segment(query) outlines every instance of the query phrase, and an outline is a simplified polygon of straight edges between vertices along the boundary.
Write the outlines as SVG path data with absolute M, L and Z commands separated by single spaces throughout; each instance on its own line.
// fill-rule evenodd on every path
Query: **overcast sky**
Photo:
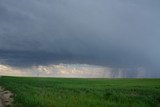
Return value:
M 70 64 L 84 64 L 101 66 L 106 67 L 110 67 L 113 69 L 122 69 L 126 72 L 136 72 L 140 70 L 145 71 L 149 77 L 160 77 L 160 4 L 160 0 L 0 0 L 0 64 L 3 65 L 13 67 L 24 68 L 36 66 L 44 66 L 53 65 L 61 63 Z

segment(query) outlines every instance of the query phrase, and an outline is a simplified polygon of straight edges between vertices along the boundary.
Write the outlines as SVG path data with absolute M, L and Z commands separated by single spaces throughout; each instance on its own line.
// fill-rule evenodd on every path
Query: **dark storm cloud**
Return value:
M 156 72 L 159 70 L 158 65 L 160 62 L 160 50 L 159 46 L 160 34 L 160 16 L 159 9 L 160 1 L 158 0 L 95 0 L 26 0 L 1 0 L 0 3 L 0 53 L 1 63 L 20 66 L 23 65 L 46 64 L 58 62 L 79 63 L 84 63 L 108 66 L 127 68 L 143 67 Z

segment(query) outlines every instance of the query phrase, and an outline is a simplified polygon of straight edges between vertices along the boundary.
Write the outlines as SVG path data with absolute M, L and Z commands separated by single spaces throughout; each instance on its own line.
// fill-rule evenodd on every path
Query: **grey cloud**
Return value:
M 160 35 L 160 20 L 159 7 L 160 3 L 159 0 L 111 0 L 44 0 L 13 0 L 15 1 L 7 0 L 1 0 L 0 3 L 0 53 L 1 63 L 4 63 L 14 65 L 20 65 L 47 64 L 57 62 L 73 62 L 93 64 L 99 65 L 119 67 L 126 68 L 131 68 L 135 69 L 140 66 L 143 66 L 151 72 L 158 72 L 159 68 L 160 58 L 160 50 L 159 45 Z

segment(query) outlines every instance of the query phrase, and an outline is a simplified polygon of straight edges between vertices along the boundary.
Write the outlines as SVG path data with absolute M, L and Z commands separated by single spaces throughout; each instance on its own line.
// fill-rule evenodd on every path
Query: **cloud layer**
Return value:
M 159 39 L 160 41 L 160 17 L 159 10 L 160 0 L 128 0 L 130 1 L 122 0 L 66 0 L 20 0 L 1 0 L 0 3 L 0 63 L 6 65 L 14 67 L 29 67 L 41 65 L 47 66 L 48 65 L 62 63 L 73 63 L 101 65 L 105 67 L 111 67 L 117 69 L 130 69 L 134 72 L 134 70 L 141 67 L 146 69 L 147 73 L 160 76 L 159 70 L 160 56 Z
M 127 78 L 136 78 L 147 77 L 151 77 L 151 75 L 148 75 L 148 74 L 144 68 L 140 67 L 136 69 L 135 70 L 134 72 L 124 69 L 117 69 L 109 67 L 98 66 L 94 65 L 80 64 L 59 64 L 55 65 L 51 65 L 43 66 L 45 65 L 34 66 L 26 68 L 22 68 L 14 67 L 6 65 L 0 65 L 0 75 L 17 76 L 23 76 L 46 77 L 71 77 L 76 78 L 74 77 L 83 78 Z

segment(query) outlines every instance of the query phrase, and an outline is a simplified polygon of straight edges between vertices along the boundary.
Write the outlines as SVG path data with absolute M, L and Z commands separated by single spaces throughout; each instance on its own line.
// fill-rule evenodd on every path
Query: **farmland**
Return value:
M 72 78 L 43 78 L 23 77 L 0 77 L 0 86 L 4 87 L 6 89 L 4 90 L 9 90 L 13 93 L 14 93 L 13 97 L 14 99 L 13 106 L 16 107 L 156 107 L 160 106 L 160 79 L 102 79 L 94 78 L 96 79 Z

